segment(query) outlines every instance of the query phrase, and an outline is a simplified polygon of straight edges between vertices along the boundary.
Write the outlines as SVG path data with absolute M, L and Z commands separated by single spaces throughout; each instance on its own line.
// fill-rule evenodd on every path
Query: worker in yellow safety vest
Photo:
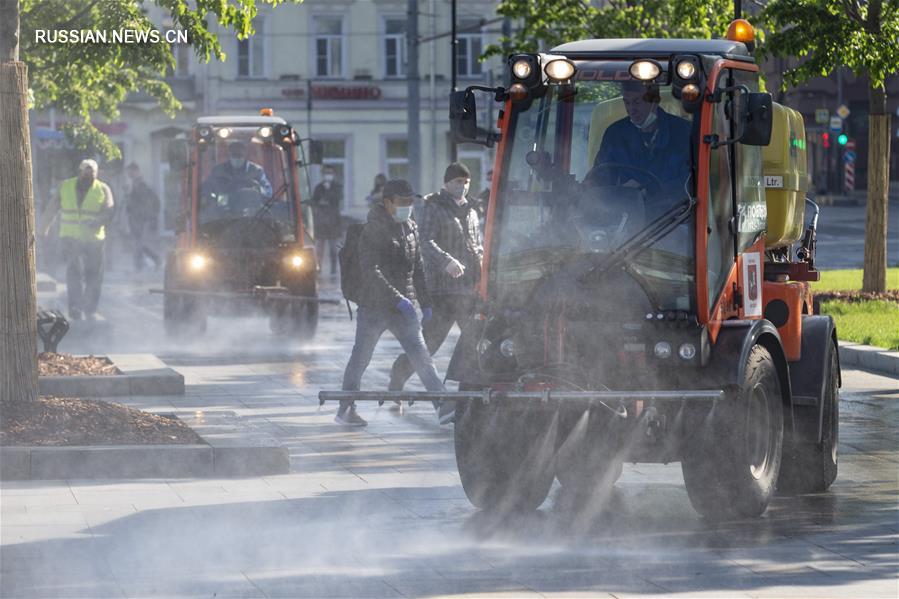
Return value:
M 41 220 L 44 224 L 42 233 L 46 235 L 56 217 L 60 217 L 59 235 L 66 261 L 67 298 L 70 318 L 77 321 L 83 317 L 89 320 L 95 320 L 102 286 L 105 230 L 113 215 L 114 201 L 109 185 L 98 180 L 98 164 L 93 160 L 88 159 L 81 162 L 78 176 L 63 181 L 60 186 L 59 198 L 51 202 Z

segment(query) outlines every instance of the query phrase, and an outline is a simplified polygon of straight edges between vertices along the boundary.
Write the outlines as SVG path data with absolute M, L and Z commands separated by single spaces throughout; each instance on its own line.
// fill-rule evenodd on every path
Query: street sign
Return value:
M 841 118 L 837 116 L 832 116 L 830 119 L 830 125 L 829 123 L 830 129 L 834 132 L 840 132 L 842 129 L 842 125 L 843 123 Z
M 856 148 L 856 143 L 854 139 L 848 139 L 845 145 L 845 149 L 848 150 L 855 150 Z
M 815 110 L 815 120 L 816 124 L 824 125 L 828 124 L 830 117 L 830 113 L 828 109 L 824 108 L 820 108 Z
M 836 112 L 839 117 L 844 120 L 849 117 L 850 113 L 849 108 L 844 104 L 839 106 Z
M 843 157 L 845 162 L 853 162 L 856 160 L 857 156 L 855 151 L 850 151 L 845 152 Z

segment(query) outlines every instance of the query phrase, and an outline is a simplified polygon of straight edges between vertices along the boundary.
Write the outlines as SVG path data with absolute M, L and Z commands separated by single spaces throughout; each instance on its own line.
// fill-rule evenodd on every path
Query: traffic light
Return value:
M 840 146 L 844 146 L 847 144 L 848 140 L 848 136 L 845 134 L 840 134 L 837 139 L 838 143 Z
M 824 149 L 829 149 L 830 147 L 830 134 L 826 132 L 822 134 L 822 144 Z

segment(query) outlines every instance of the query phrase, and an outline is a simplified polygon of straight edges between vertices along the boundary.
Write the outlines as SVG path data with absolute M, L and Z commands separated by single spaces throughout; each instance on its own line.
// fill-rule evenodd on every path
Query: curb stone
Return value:
M 840 362 L 842 366 L 856 366 L 894 376 L 899 378 L 899 351 L 892 351 L 878 347 L 843 341 L 839 341 L 839 348 Z
M 46 395 L 69 395 L 85 397 L 141 396 L 184 395 L 184 377 L 153 354 L 111 354 L 106 356 L 122 373 L 118 375 L 84 376 L 51 376 L 39 377 L 39 393 Z

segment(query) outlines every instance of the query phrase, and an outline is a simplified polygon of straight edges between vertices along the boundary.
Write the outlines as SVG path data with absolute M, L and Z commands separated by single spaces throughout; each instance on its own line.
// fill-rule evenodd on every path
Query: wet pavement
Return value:
M 623 597 L 653 595 L 696 597 L 898 597 L 899 585 L 899 380 L 855 370 L 844 370 L 841 400 L 840 474 L 829 493 L 775 499 L 762 518 L 717 525 L 702 520 L 689 505 L 679 465 L 627 465 L 611 496 L 601 505 L 574 509 L 555 486 L 540 511 L 501 519 L 474 510 L 465 497 L 455 467 L 451 427 L 439 427 L 431 407 L 417 404 L 401 412 L 368 404 L 359 410 L 371 424 L 363 430 L 346 430 L 333 424 L 334 406 L 320 408 L 315 398 L 319 388 L 336 388 L 351 345 L 353 328 L 343 307 L 327 306 L 316 341 L 307 345 L 282 345 L 270 336 L 266 322 L 259 318 L 233 322 L 213 318 L 208 336 L 172 345 L 161 336 L 160 301 L 139 288 L 113 280 L 106 291 L 104 337 L 120 351 L 154 351 L 185 375 L 188 389 L 184 398 L 132 398 L 133 405 L 201 417 L 226 414 L 239 417 L 248 430 L 266 431 L 290 448 L 291 474 L 243 479 L 4 482 L 0 491 L 0 597 L 413 597 L 449 595 L 532 597 Z M 385 336 L 363 384 L 383 389 L 398 344 Z M 82 329 L 60 350 L 79 351 L 93 343 Z M 449 352 L 441 352 L 437 366 L 444 369 Z

